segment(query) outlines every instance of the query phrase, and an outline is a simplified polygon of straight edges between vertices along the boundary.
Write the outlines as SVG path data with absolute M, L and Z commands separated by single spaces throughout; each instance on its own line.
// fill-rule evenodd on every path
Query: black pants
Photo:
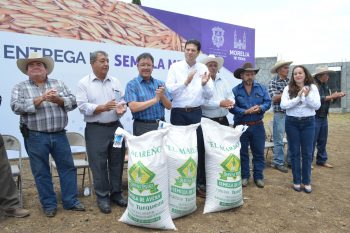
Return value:
M 176 108 L 171 110 L 171 116 L 170 118 L 171 124 L 176 125 L 188 125 L 193 124 L 200 123 L 202 114 L 202 110 L 200 108 L 197 110 L 189 112 L 186 112 Z M 202 128 L 199 126 L 196 131 L 197 133 L 197 143 L 198 157 L 197 178 L 197 184 L 204 185 L 206 184 L 205 167 L 205 152 L 203 135 Z
M 114 126 L 105 126 L 89 124 L 86 125 L 85 132 L 86 145 L 89 163 L 93 176 L 94 187 L 98 201 L 102 201 L 108 198 L 118 198 L 122 191 L 122 177 L 125 154 L 125 145 L 123 144 L 122 148 L 114 148 L 113 145 L 114 134 L 116 129 L 123 126 L 118 121 L 118 124 Z

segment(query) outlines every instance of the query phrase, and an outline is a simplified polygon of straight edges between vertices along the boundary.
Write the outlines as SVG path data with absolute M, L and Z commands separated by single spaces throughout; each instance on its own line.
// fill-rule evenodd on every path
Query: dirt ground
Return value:
M 291 170 L 286 174 L 270 168 L 272 156 L 271 151 L 267 158 L 265 174 L 265 189 L 259 189 L 251 181 L 249 186 L 243 190 L 244 194 L 244 205 L 240 208 L 227 211 L 202 215 L 205 199 L 197 198 L 197 211 L 190 215 L 174 221 L 179 232 L 196 232 L 207 233 L 216 232 L 220 233 L 237 232 L 321 232 L 350 232 L 350 165 L 349 140 L 350 114 L 331 114 L 329 118 L 330 134 L 328 145 L 329 161 L 335 167 L 331 169 L 315 166 L 312 172 L 313 193 L 309 194 L 295 192 L 291 188 L 292 175 Z M 24 206 L 32 211 L 30 217 L 19 219 L 0 217 L 0 232 L 98 232 L 160 232 L 156 230 L 140 228 L 127 225 L 118 221 L 125 209 L 112 205 L 112 213 L 108 215 L 100 213 L 94 197 L 86 197 L 80 196 L 80 200 L 85 204 L 87 211 L 83 212 L 66 211 L 59 204 L 57 216 L 50 219 L 44 216 L 41 210 L 33 178 L 27 160 L 24 164 Z M 271 119 L 272 115 L 268 113 L 264 120 L 266 124 Z M 57 178 L 54 178 L 56 185 L 56 190 L 59 190 Z M 126 175 L 124 177 L 124 185 L 127 185 Z

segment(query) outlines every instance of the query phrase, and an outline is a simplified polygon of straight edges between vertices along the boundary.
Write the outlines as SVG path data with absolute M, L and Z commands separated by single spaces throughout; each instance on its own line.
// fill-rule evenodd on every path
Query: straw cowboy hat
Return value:
M 258 68 L 253 68 L 253 65 L 249 62 L 246 63 L 244 63 L 242 67 L 237 69 L 234 71 L 234 75 L 237 79 L 241 79 L 241 76 L 240 76 L 242 72 L 247 71 L 254 71 L 256 75 L 258 73 L 260 69 Z
M 48 76 L 51 73 L 54 67 L 54 62 L 52 58 L 50 57 L 43 57 L 37 53 L 31 53 L 28 58 L 20 59 L 17 60 L 17 66 L 22 73 L 27 74 L 27 67 L 30 62 L 38 61 L 43 63 L 46 67 L 47 73 Z
M 200 61 L 202 63 L 206 65 L 207 63 L 212 62 L 216 62 L 218 65 L 218 69 L 221 69 L 223 65 L 224 61 L 225 60 L 221 57 L 215 57 L 215 55 L 207 55 L 209 56 L 205 58 Z
M 323 65 L 316 67 L 315 72 L 315 73 L 311 75 L 314 77 L 317 75 L 319 75 L 327 73 L 335 73 L 335 71 L 331 70 L 330 71 L 327 65 Z
M 277 69 L 286 65 L 289 65 L 293 63 L 293 61 L 289 61 L 279 60 L 281 61 L 277 61 L 273 67 L 272 67 L 270 71 L 272 74 L 277 73 Z

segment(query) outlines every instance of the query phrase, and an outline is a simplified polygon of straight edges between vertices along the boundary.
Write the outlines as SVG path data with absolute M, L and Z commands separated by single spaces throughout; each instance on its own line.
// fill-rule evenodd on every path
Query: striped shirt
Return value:
M 271 98 L 271 99 L 276 95 L 282 94 L 284 89 L 288 84 L 289 83 L 289 79 L 287 78 L 283 80 L 277 75 L 272 79 L 270 80 L 268 88 L 269 94 Z M 273 108 L 274 112 L 281 112 L 285 113 L 285 109 L 284 111 L 280 106 L 280 102 L 273 102 L 272 100 Z
M 124 98 L 127 103 L 135 101 L 136 102 L 144 102 L 149 100 L 155 97 L 156 93 L 155 94 L 156 89 L 160 86 L 165 86 L 164 82 L 151 77 L 150 82 L 146 82 L 141 76 L 139 76 L 129 81 L 126 87 L 125 94 Z M 162 103 L 159 101 L 158 103 L 153 105 L 142 111 L 132 113 L 133 119 L 144 120 L 155 120 L 159 119 L 164 118 L 165 113 L 165 109 Z M 166 89 L 165 94 L 168 99 L 171 100 L 171 97 L 168 91 Z
M 44 132 L 58 132 L 64 130 L 68 122 L 67 112 L 73 110 L 77 107 L 75 97 L 63 82 L 55 79 L 47 79 L 43 86 L 38 86 L 31 80 L 29 79 L 18 84 L 13 88 L 11 96 L 11 106 L 12 110 L 15 114 L 20 115 L 20 122 L 26 124 L 29 130 Z M 47 101 L 43 101 L 39 106 L 35 107 L 34 103 L 34 99 L 43 95 L 48 89 L 56 89 L 58 94 L 64 101 L 64 107 L 61 107 L 55 103 Z

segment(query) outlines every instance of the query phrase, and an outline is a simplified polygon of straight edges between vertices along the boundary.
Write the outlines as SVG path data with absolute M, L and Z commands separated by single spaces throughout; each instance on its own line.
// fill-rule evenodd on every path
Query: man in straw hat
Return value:
M 315 134 L 313 147 L 315 152 L 315 147 L 317 146 L 316 164 L 328 168 L 332 168 L 333 166 L 327 162 L 328 157 L 326 149 L 327 140 L 328 136 L 328 120 L 327 116 L 329 111 L 330 103 L 334 100 L 344 97 L 346 93 L 340 92 L 336 92 L 332 93 L 328 85 L 327 85 L 329 78 L 330 73 L 335 73 L 335 71 L 329 70 L 328 66 L 323 65 L 317 67 L 315 72 L 313 75 L 316 81 L 319 90 L 321 101 L 321 107 L 316 111 L 315 122 Z
M 253 176 L 255 184 L 260 188 L 264 188 L 264 178 L 263 171 L 265 167 L 264 155 L 265 135 L 265 131 L 263 121 L 264 113 L 271 107 L 271 100 L 265 87 L 255 81 L 255 75 L 258 73 L 259 69 L 253 67 L 252 63 L 246 62 L 242 67 L 235 70 L 234 75 L 237 79 L 241 79 L 242 83 L 233 88 L 233 93 L 235 97 L 235 107 L 229 111 L 234 114 L 234 125 L 248 125 L 249 127 L 242 135 L 240 139 L 241 145 L 240 156 L 241 154 L 241 174 L 243 187 L 247 186 L 249 182 L 250 173 L 248 148 L 250 147 L 253 157 Z
M 273 149 L 274 157 L 271 166 L 280 171 L 286 173 L 289 171 L 285 166 L 284 148 L 284 144 L 283 140 L 285 132 L 285 119 L 286 115 L 284 110 L 280 107 L 281 98 L 284 88 L 288 85 L 289 81 L 288 74 L 290 65 L 293 61 L 285 61 L 281 60 L 276 62 L 276 64 L 272 67 L 270 71 L 275 76 L 270 80 L 268 88 L 269 94 L 272 100 L 274 114 L 273 121 L 273 133 L 274 151 Z M 287 152 L 287 161 L 290 165 L 290 159 Z
M 213 93 L 213 97 L 211 99 L 207 99 L 202 106 L 202 115 L 219 123 L 223 125 L 229 126 L 228 120 L 226 116 L 228 113 L 228 109 L 233 108 L 235 102 L 234 100 L 234 96 L 230 87 L 224 79 L 217 75 L 219 71 L 223 66 L 224 60 L 222 57 L 215 57 L 214 55 L 210 55 L 204 59 L 200 62 L 204 64 L 208 67 L 210 77 L 213 81 L 214 85 Z
M 85 207 L 81 204 L 77 198 L 77 174 L 74 165 L 71 151 L 65 131 L 68 120 L 67 112 L 77 108 L 75 97 L 63 82 L 55 79 L 48 78 L 54 67 L 54 60 L 50 57 L 43 57 L 36 53 L 32 53 L 27 59 L 17 59 L 17 65 L 20 71 L 29 76 L 28 80 L 21 82 L 14 87 L 12 91 L 11 102 L 11 107 L 14 113 L 20 115 L 20 127 L 24 140 L 26 150 L 29 156 L 31 168 L 35 181 L 44 213 L 48 217 L 54 217 L 57 210 L 57 202 L 52 180 L 49 163 L 49 155 L 51 155 L 56 163 L 61 185 L 61 190 L 63 209 L 78 211 L 84 211 Z

